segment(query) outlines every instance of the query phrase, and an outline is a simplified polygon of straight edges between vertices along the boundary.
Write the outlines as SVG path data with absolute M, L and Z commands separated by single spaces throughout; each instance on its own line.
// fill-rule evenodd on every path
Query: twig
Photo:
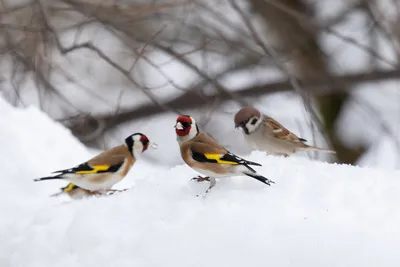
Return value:
M 164 111 L 164 109 L 156 105 L 143 104 L 130 110 L 123 110 L 116 116 L 108 114 L 98 114 L 97 116 L 100 120 L 104 120 L 107 126 L 107 130 L 115 127 L 120 124 L 140 118 L 143 119 L 160 113 Z M 292 89 L 292 85 L 286 80 L 283 81 L 244 88 L 235 92 L 242 97 L 258 97 L 270 93 L 286 91 L 290 91 Z M 351 85 L 367 82 L 392 79 L 400 79 L 400 70 L 393 71 L 383 71 L 372 74 L 361 73 L 334 77 L 334 79 L 339 79 Z M 215 95 L 200 98 L 195 92 L 189 91 L 174 99 L 164 102 L 164 104 L 174 109 L 174 108 L 181 109 L 194 108 L 212 101 L 215 97 Z M 319 87 L 325 85 L 330 85 L 327 81 L 322 81 L 319 83 L 314 84 L 310 83 L 305 83 L 304 86 L 310 87 L 315 86 Z M 230 95 L 219 95 L 219 99 L 220 103 L 231 100 Z
M 397 63 L 387 59 L 383 56 L 381 55 L 375 50 L 369 47 L 362 44 L 355 39 L 351 37 L 342 35 L 342 34 L 332 28 L 329 28 L 329 27 L 324 30 L 331 34 L 341 39 L 346 42 L 350 43 L 367 53 L 387 64 L 392 67 L 396 67 Z
M 366 52 L 371 54 L 376 57 L 380 60 L 388 64 L 393 67 L 397 67 L 397 63 L 391 61 L 387 59 L 376 51 L 375 51 L 368 47 L 362 44 L 355 39 L 351 37 L 342 35 L 331 27 L 323 26 L 311 26 L 306 22 L 310 19 L 307 16 L 283 4 L 278 1 L 274 0 L 264 0 L 284 12 L 298 20 L 304 28 L 313 31 L 322 30 L 334 35 L 339 38 L 353 45 Z M 386 35 L 389 36 L 389 35 L 386 31 Z
M 384 24 L 381 19 L 383 16 L 379 14 L 379 12 L 376 6 L 373 9 L 372 5 L 372 1 L 367 1 L 366 9 L 368 13 L 369 12 L 370 16 L 373 20 L 384 37 L 392 44 L 393 48 L 396 53 L 398 59 L 400 59 L 400 45 L 394 36 L 391 32 L 391 30 L 387 28 Z
M 131 82 L 139 88 L 143 88 L 143 86 L 139 85 L 130 75 L 130 73 L 115 62 L 99 49 L 90 42 L 86 42 L 81 44 L 77 44 L 70 47 L 65 48 L 61 43 L 57 35 L 57 31 L 54 28 L 49 21 L 45 7 L 42 5 L 41 0 L 37 0 L 39 4 L 41 12 L 44 18 L 44 22 L 47 29 L 53 34 L 56 45 L 61 54 L 66 54 L 79 49 L 87 49 L 97 53 L 100 58 L 101 58 L 110 65 L 117 70 L 122 74 Z M 166 109 L 169 108 L 165 106 L 155 97 L 156 96 L 147 89 L 151 89 L 149 88 L 145 87 L 142 91 L 151 101 L 157 104 Z
M 319 130 L 324 136 L 327 143 L 329 142 L 324 130 L 322 123 L 313 108 L 310 102 L 310 97 L 307 96 L 307 91 L 302 88 L 299 83 L 296 77 L 294 77 L 285 65 L 279 61 L 279 57 L 276 51 L 271 47 L 269 47 L 263 42 L 250 21 L 241 9 L 236 3 L 235 0 L 229 0 L 233 7 L 240 15 L 243 21 L 251 32 L 252 36 L 258 45 L 264 50 L 266 54 L 271 56 L 278 68 L 282 70 L 287 76 L 291 85 L 295 90 L 302 98 L 305 104 L 307 110 L 313 119 L 317 126 Z

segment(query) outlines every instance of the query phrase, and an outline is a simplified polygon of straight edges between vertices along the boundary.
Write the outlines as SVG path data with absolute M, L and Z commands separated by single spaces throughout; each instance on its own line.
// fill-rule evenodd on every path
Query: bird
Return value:
M 97 192 L 93 192 L 82 188 L 74 184 L 70 183 L 69 183 L 64 187 L 60 188 L 60 192 L 51 195 L 51 197 L 54 197 L 59 196 L 63 194 L 67 194 L 70 198 L 76 200 L 92 196 L 96 196 L 103 195 Z M 113 189 L 113 191 L 109 192 L 106 193 L 111 194 L 112 194 L 116 192 L 120 192 L 128 190 L 129 189 L 117 190 Z
M 186 164 L 197 172 L 207 176 L 203 177 L 199 176 L 191 179 L 198 182 L 209 181 L 210 185 L 204 194 L 206 194 L 216 185 L 216 178 L 245 175 L 255 179 L 269 186 L 274 182 L 256 172 L 251 166 L 262 166 L 258 163 L 249 161 L 237 156 L 225 148 L 209 135 L 200 131 L 195 119 L 188 115 L 178 115 L 175 126 L 176 138 L 180 148 L 181 157 Z
M 335 151 L 305 144 L 306 139 L 298 137 L 272 118 L 262 113 L 257 109 L 253 107 L 243 107 L 235 114 L 234 119 L 235 129 L 241 129 L 244 137 L 247 143 L 251 148 L 265 152 L 271 155 L 288 157 L 299 151 L 309 151 L 314 150 L 331 153 L 336 153 Z
M 53 179 L 65 180 L 81 188 L 92 192 L 101 194 L 112 191 L 111 187 L 122 180 L 127 175 L 131 168 L 135 164 L 137 155 L 146 151 L 149 147 L 153 148 L 157 148 L 157 144 L 151 143 L 147 136 L 141 133 L 134 133 L 125 139 L 124 144 L 114 147 L 107 151 L 105 151 L 85 162 L 72 168 L 56 171 L 55 170 L 56 175 L 34 179 L 34 181 L 55 180 Z
M 51 195 L 51 197 L 54 197 L 59 196 L 65 193 L 66 194 L 72 199 L 80 199 L 91 196 L 98 195 L 99 195 L 99 193 L 90 191 L 82 188 L 72 183 L 68 183 L 65 187 L 60 188 L 60 191 L 57 193 Z

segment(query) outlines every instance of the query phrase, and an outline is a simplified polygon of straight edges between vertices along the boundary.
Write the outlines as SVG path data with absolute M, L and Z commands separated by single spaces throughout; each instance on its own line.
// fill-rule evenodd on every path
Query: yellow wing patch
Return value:
M 219 154 L 209 153 L 205 153 L 204 156 L 208 159 L 212 160 L 216 160 L 218 164 L 219 163 L 222 164 L 227 164 L 236 165 L 239 163 L 232 161 L 223 160 L 220 158 L 224 155 Z
M 74 190 L 72 189 L 76 186 L 74 184 L 70 183 L 67 185 L 68 186 L 64 188 L 63 191 L 68 192 L 72 190 Z
M 109 169 L 110 167 L 110 165 L 96 165 L 91 167 L 94 169 L 90 170 L 77 171 L 74 173 L 79 174 L 92 174 L 96 173 L 100 171 L 105 171 Z

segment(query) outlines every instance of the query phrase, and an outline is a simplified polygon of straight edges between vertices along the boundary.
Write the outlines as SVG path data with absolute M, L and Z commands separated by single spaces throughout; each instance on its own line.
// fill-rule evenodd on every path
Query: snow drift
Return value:
M 400 216 L 399 209 L 400 197 L 399 172 L 314 162 L 299 157 L 283 158 L 266 156 L 259 151 L 245 157 L 264 165 L 256 170 L 277 183 L 270 187 L 247 177 L 237 177 L 221 180 L 206 198 L 195 197 L 195 191 L 208 185 L 193 185 L 189 180 L 197 173 L 183 165 L 166 169 L 142 160 L 138 162 L 118 188 L 133 187 L 130 191 L 110 196 L 73 201 L 66 197 L 52 198 L 48 197 L 66 183 L 55 181 L 34 183 L 32 179 L 58 169 L 75 165 L 94 156 L 65 129 L 34 108 L 14 109 L 0 99 L 0 145 L 1 179 L 0 210 L 0 266 L 14 267 L 75 266 L 119 267 L 130 266 L 150 267 L 167 266 L 181 267 L 196 266 L 250 266 L 255 267 L 275 266 L 398 266 L 400 259 L 398 248 L 400 244 Z M 153 140 L 161 146 L 161 140 Z

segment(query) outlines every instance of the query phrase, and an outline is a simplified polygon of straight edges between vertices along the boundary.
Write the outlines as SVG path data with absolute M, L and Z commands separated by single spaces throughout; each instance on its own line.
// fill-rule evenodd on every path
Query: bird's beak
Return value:
M 242 127 L 243 129 L 244 125 L 245 124 L 242 123 L 235 125 L 235 129 L 234 127 L 235 131 L 241 130 Z
M 149 147 L 153 149 L 157 149 L 158 148 L 158 144 L 157 144 L 154 142 L 150 142 L 150 146 Z
M 179 122 L 177 122 L 175 126 L 175 129 L 179 130 L 183 130 L 184 129 L 183 125 Z

